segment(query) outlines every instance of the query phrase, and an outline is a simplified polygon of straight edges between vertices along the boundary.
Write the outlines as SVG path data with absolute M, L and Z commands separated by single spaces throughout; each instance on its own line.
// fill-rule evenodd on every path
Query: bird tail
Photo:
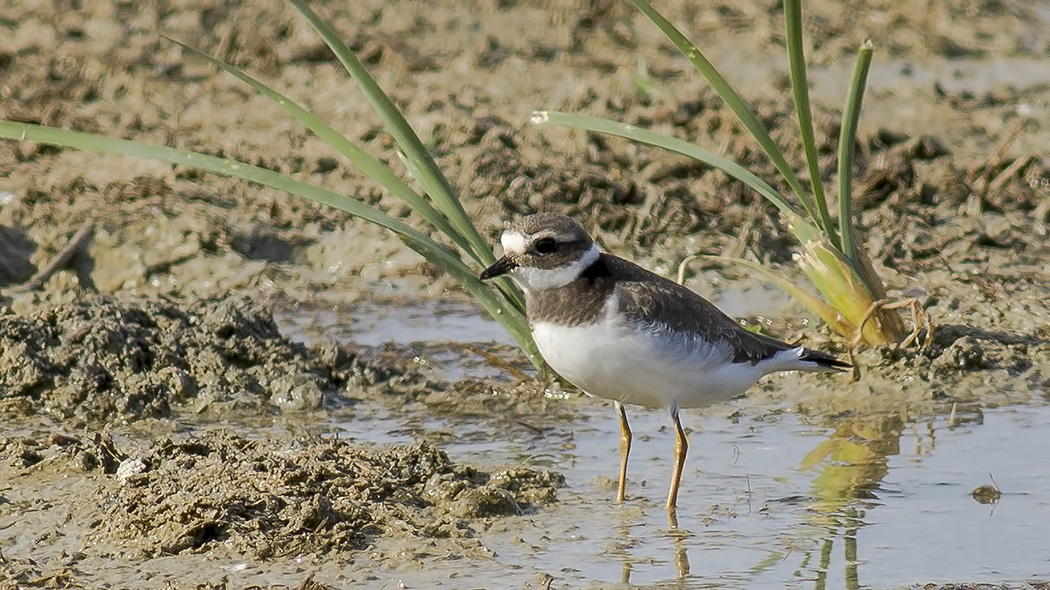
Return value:
M 819 372 L 824 371 L 842 371 L 852 368 L 851 364 L 824 352 L 806 348 L 802 348 L 798 358 L 799 364 L 804 366 L 795 369 L 798 370 Z

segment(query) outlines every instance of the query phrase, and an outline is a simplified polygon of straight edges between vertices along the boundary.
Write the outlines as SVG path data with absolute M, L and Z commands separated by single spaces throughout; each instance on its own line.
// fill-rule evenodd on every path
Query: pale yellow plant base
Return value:
M 855 362 L 854 353 L 855 349 L 863 341 L 863 330 L 865 325 L 877 311 L 899 309 L 907 307 L 911 310 L 913 329 L 896 347 L 909 347 L 917 340 L 923 328 L 926 328 L 926 334 L 919 346 L 920 349 L 929 347 L 933 340 L 934 324 L 930 316 L 917 298 L 912 297 L 898 300 L 889 298 L 881 299 L 874 302 L 868 307 L 857 328 L 849 347 L 848 354 L 849 361 L 853 366 L 851 378 L 854 382 L 860 378 L 859 365 Z

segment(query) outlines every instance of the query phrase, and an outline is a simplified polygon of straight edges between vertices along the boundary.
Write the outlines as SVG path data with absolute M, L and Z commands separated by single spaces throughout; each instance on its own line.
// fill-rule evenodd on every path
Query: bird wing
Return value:
M 632 321 L 641 324 L 658 324 L 674 332 L 696 334 L 712 343 L 726 343 L 734 352 L 733 363 L 756 363 L 792 346 L 778 340 L 746 330 L 711 303 L 693 291 L 630 262 L 611 255 L 602 255 L 610 272 L 617 280 L 616 293 L 619 299 L 619 309 Z M 682 313 L 682 309 L 688 309 L 689 313 Z

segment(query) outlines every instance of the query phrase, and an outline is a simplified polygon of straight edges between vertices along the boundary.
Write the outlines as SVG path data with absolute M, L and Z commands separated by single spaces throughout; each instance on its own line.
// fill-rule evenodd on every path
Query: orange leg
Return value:
M 680 421 L 677 407 L 672 407 L 672 419 L 674 423 L 676 431 L 676 441 L 674 457 L 674 465 L 669 493 L 666 507 L 669 512 L 674 511 L 676 507 L 678 494 L 685 461 L 688 449 L 688 442 Z
M 616 401 L 615 406 L 619 415 L 621 431 L 620 454 L 621 459 L 618 484 L 617 502 L 622 503 L 625 498 L 625 492 L 627 468 L 628 458 L 632 442 L 632 433 L 629 426 L 624 406 L 621 402 Z

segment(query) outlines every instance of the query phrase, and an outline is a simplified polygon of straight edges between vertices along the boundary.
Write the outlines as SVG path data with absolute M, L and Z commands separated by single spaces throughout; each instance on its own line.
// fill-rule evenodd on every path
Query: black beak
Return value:
M 483 271 L 480 275 L 480 280 L 488 280 L 503 275 L 517 267 L 517 264 L 505 255 Z

